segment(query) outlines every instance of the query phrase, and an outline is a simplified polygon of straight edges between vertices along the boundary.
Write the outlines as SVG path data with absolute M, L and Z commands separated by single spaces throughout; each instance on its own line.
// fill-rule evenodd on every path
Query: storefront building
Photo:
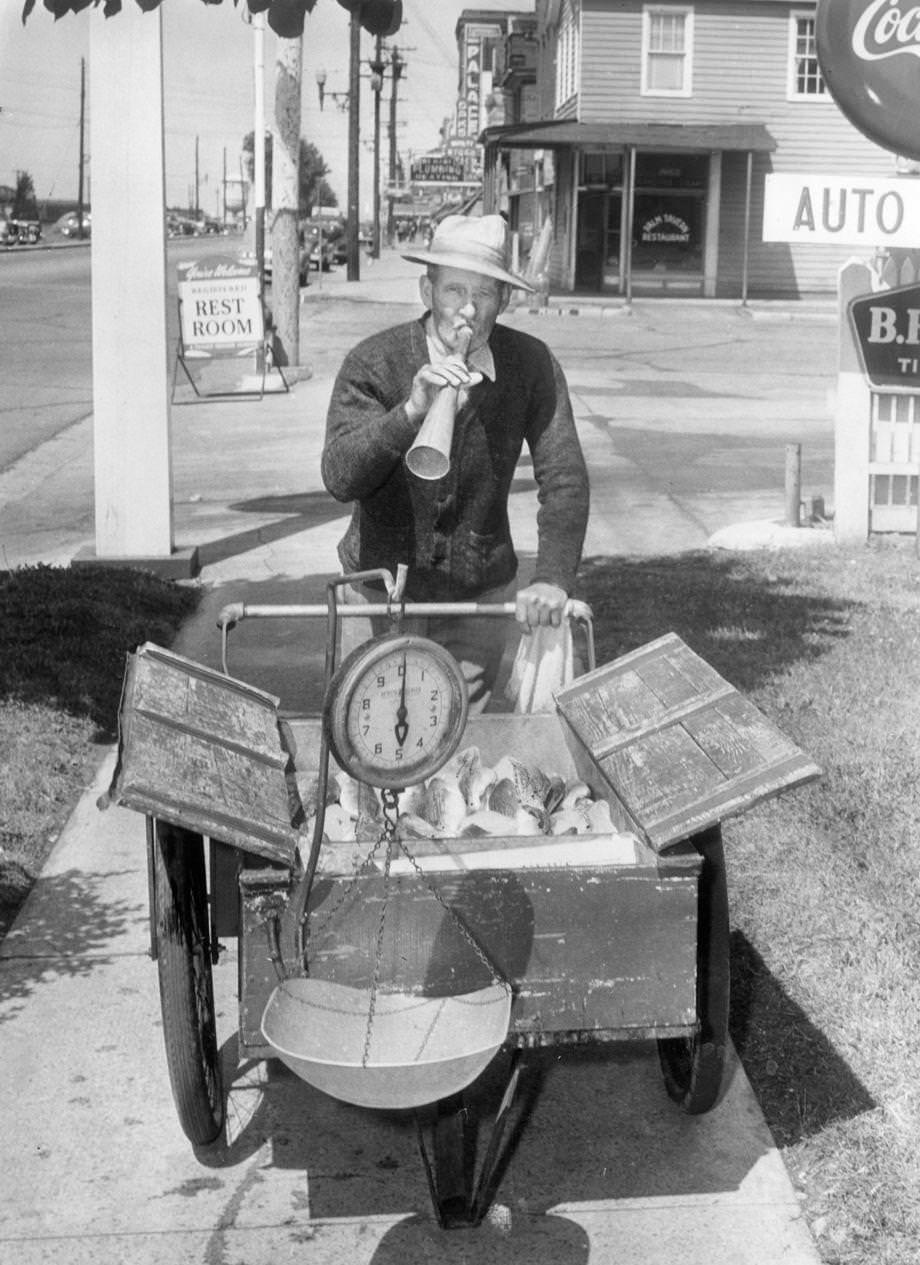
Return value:
M 522 257 L 558 291 L 746 298 L 832 293 L 847 251 L 829 243 L 808 246 L 762 241 L 764 178 L 770 172 L 844 172 L 852 177 L 895 176 L 897 158 L 866 139 L 844 118 L 823 85 L 814 45 L 814 7 L 769 0 L 709 0 L 696 4 L 643 3 L 639 0 L 538 0 L 532 57 L 499 57 L 495 85 L 506 93 L 503 124 L 485 127 L 479 138 L 483 148 L 483 206 L 506 214 L 518 237 Z M 519 104 L 526 100 L 529 118 L 522 118 Z

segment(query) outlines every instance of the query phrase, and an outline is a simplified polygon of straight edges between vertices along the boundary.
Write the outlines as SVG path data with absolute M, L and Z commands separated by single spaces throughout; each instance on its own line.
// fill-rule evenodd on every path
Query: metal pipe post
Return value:
M 801 444 L 786 444 L 785 485 L 785 520 L 787 525 L 797 527 L 801 526 Z
M 347 281 L 356 281 L 360 279 L 359 249 L 359 177 L 360 107 L 359 93 L 360 77 L 360 64 L 361 6 L 357 5 L 351 12 L 350 25 L 350 53 L 348 170 L 348 210 L 346 230 Z

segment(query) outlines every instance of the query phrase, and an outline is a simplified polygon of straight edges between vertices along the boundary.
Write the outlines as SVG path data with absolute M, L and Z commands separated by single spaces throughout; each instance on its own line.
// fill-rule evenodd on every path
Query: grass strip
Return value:
M 821 781 L 764 804 L 725 825 L 732 934 L 732 1035 L 766 1119 L 803 1201 L 805 1212 L 826 1265 L 904 1265 L 920 1258 L 920 1087 L 913 1073 L 913 1054 L 920 1046 L 920 869 L 918 865 L 920 758 L 920 566 L 911 542 L 744 555 L 703 553 L 648 559 L 594 559 L 585 566 L 584 595 L 596 612 L 600 663 L 673 629 L 756 704 L 824 768 Z
M 139 570 L 100 567 L 77 569 L 38 566 L 0 572 L 0 837 L 0 935 L 4 934 L 25 898 L 83 789 L 92 779 L 106 743 L 114 741 L 126 655 L 146 639 L 168 646 L 182 621 L 196 608 L 201 594 L 196 588 L 180 586 Z

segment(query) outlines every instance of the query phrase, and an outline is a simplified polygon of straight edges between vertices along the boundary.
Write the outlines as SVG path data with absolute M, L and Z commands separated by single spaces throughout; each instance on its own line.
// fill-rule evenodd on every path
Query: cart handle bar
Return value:
M 217 625 L 221 633 L 222 670 L 229 676 L 227 649 L 229 633 L 235 625 L 246 619 L 297 618 L 326 618 L 328 614 L 327 604 L 261 604 L 231 603 L 218 612 Z M 434 603 L 405 602 L 400 611 L 406 617 L 473 616 L 514 617 L 516 610 L 515 602 L 495 603 L 480 603 L 470 601 Z M 572 621 L 582 624 L 585 632 L 587 668 L 590 672 L 595 666 L 595 650 L 591 607 L 581 601 L 569 599 L 566 605 L 566 615 Z M 393 608 L 385 602 L 364 604 L 336 604 L 336 618 L 390 616 Z

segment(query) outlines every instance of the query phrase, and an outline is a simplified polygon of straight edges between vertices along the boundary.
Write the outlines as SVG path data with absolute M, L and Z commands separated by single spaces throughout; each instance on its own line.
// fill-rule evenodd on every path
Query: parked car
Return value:
M 72 211 L 61 215 L 52 227 L 66 238 L 79 237 L 80 219 L 78 212 Z M 91 212 L 84 210 L 82 219 L 83 227 L 83 234 L 86 238 L 91 235 L 91 227 L 92 219 Z
M 11 246 L 17 244 L 36 244 L 42 238 L 42 229 L 39 221 L 10 218 L 0 218 L 0 244 Z
M 300 286 L 305 287 L 309 285 L 309 273 L 312 267 L 310 251 L 304 246 L 300 253 L 298 272 Z M 263 272 L 264 280 L 270 283 L 272 279 L 272 246 L 267 240 L 264 247 L 264 265 Z
M 334 222 L 328 224 L 315 221 L 305 221 L 301 227 L 301 240 L 308 254 L 310 269 L 328 271 L 338 262 L 345 262 L 344 254 L 339 259 L 339 250 L 338 243 L 340 239 L 344 252 L 344 237 L 338 238 L 342 228 Z
M 196 236 L 202 231 L 198 222 L 192 218 L 169 213 L 166 219 L 167 233 L 169 237 Z

